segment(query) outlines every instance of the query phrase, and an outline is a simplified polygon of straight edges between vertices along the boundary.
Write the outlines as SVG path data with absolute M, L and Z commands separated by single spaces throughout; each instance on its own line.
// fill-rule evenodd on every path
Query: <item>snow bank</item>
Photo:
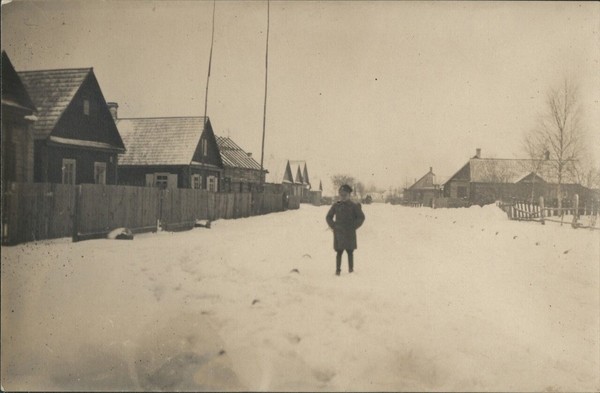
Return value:
M 410 390 L 599 391 L 599 233 L 565 226 L 509 221 L 504 213 L 493 206 L 453 209 L 430 209 L 374 204 L 362 206 L 368 219 L 359 231 L 354 274 L 348 274 L 345 258 L 341 277 L 336 277 L 332 237 L 324 219 L 328 207 L 303 206 L 300 210 L 235 220 L 218 220 L 209 232 L 202 227 L 186 232 L 137 235 L 133 241 L 94 240 L 77 243 L 62 240 L 2 248 L 2 385 L 7 390 L 164 390 L 390 391 Z

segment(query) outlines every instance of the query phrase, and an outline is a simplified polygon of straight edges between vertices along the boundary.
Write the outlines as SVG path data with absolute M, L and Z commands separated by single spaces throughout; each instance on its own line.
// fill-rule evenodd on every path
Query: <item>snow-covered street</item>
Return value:
M 437 210 L 377 204 L 363 206 L 367 221 L 358 231 L 358 249 L 355 253 L 355 273 L 348 274 L 345 254 L 341 276 L 336 278 L 332 234 L 324 221 L 328 208 L 303 205 L 299 210 L 235 220 L 214 221 L 212 229 L 198 228 L 187 232 L 138 234 L 133 241 L 95 240 L 76 243 L 63 239 L 2 248 L 2 386 L 8 390 L 156 390 L 399 391 L 403 390 L 484 391 L 600 391 L 600 231 L 511 221 L 495 206 Z

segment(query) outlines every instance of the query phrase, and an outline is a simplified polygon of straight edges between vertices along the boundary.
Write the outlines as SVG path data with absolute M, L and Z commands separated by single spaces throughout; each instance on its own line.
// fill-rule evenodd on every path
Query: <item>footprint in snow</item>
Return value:
M 565 250 L 563 253 L 563 254 L 567 254 L 570 250 L 569 248 L 569 250 Z
M 256 304 L 257 303 L 261 301 L 259 299 L 255 299 L 252 301 L 252 305 Z
M 298 273 L 299 275 L 299 270 L 297 269 L 293 269 L 289 272 L 292 273 Z
M 336 374 L 335 371 L 328 369 L 315 369 L 314 371 L 313 369 L 313 374 L 317 380 L 323 383 L 327 383 L 327 382 L 331 381 Z
M 287 337 L 288 341 L 293 344 L 297 344 L 301 341 L 301 337 L 297 336 L 299 335 L 288 334 Z
M 513 239 L 515 239 L 519 236 L 514 235 L 516 236 L 513 236 Z
M 312 256 L 309 254 L 305 254 L 301 257 L 304 258 L 312 259 Z

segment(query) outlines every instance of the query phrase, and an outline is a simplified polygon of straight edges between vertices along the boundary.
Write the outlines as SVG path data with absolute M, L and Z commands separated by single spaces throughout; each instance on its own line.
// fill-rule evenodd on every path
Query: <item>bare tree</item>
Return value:
M 332 182 L 335 190 L 340 189 L 338 188 L 344 184 L 347 184 L 351 186 L 353 186 L 355 182 L 355 178 L 349 175 L 343 174 L 332 175 L 331 180 Z
M 354 192 L 361 200 L 364 196 L 365 192 L 365 187 L 363 183 L 359 181 L 357 181 L 354 185 Z
M 514 168 L 507 165 L 507 161 L 494 158 L 482 160 L 481 173 L 481 178 L 482 182 L 488 184 L 485 189 L 480 190 L 482 200 L 478 201 L 480 203 L 489 203 L 502 198 L 509 193 L 507 189 L 512 182 L 515 176 Z
M 595 189 L 600 188 L 600 166 L 594 165 L 592 160 L 588 156 L 576 162 L 568 168 L 568 172 L 572 175 L 571 176 L 577 180 L 577 183 L 589 189 Z
M 528 159 L 521 162 L 524 171 L 535 174 L 534 175 L 531 180 L 531 187 L 530 202 L 533 203 L 535 198 L 535 193 L 537 177 L 539 176 L 545 163 L 548 162 L 549 156 L 548 143 L 541 133 L 534 129 L 525 135 L 522 144 L 522 149 Z
M 558 89 L 550 89 L 547 95 L 545 111 L 540 118 L 538 126 L 536 139 L 547 144 L 552 160 L 550 161 L 553 173 L 556 177 L 557 189 L 558 207 L 562 209 L 563 184 L 568 167 L 580 158 L 583 147 L 583 129 L 581 123 L 581 115 L 578 103 L 579 95 L 577 86 L 566 78 Z

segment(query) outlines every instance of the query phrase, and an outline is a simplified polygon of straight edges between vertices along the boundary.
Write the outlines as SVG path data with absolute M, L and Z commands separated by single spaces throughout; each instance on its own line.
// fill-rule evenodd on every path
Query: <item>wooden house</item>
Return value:
M 227 137 L 216 136 L 216 139 L 221 159 L 223 163 L 223 171 L 222 190 L 226 192 L 249 192 L 257 189 L 261 183 L 264 183 L 266 171 L 263 169 L 261 176 L 261 165 L 253 158 L 251 153 L 246 152 L 231 139 Z
M 220 190 L 223 168 L 223 163 L 210 120 L 203 117 L 163 117 L 159 118 L 138 118 L 116 119 L 116 124 L 123 138 L 127 151 L 119 158 L 119 183 L 124 185 L 143 186 L 152 186 L 164 188 L 189 188 L 202 189 L 216 192 Z
M 308 202 L 310 198 L 310 191 L 311 187 L 306 162 L 302 161 L 286 160 L 283 173 L 283 178 L 279 180 L 282 183 L 284 191 L 289 195 L 295 196 L 299 197 L 301 201 Z
M 550 201 L 557 199 L 557 188 L 556 161 L 551 159 L 547 154 L 545 160 L 481 158 L 481 149 L 477 149 L 476 154 L 443 184 L 443 196 L 450 198 L 459 198 L 474 204 L 482 204 L 491 203 L 497 200 L 506 200 L 514 198 L 524 200 L 532 198 L 536 200 L 541 196 Z M 574 162 L 569 162 L 564 169 L 562 182 L 564 199 L 571 199 L 575 193 L 582 196 L 587 194 L 587 189 L 579 184 L 575 176 Z
M 33 130 L 31 125 L 36 118 L 32 115 L 37 111 L 35 106 L 13 66 L 6 52 L 2 51 L 2 71 L 1 118 L 1 150 L 2 186 L 4 190 L 6 182 L 32 182 L 34 170 L 34 147 Z
M 34 181 L 41 182 L 73 184 L 87 183 L 116 184 L 118 153 L 125 152 L 125 147 L 113 120 L 92 68 L 80 68 L 78 69 L 66 69 L 23 71 L 18 73 L 34 103 L 37 108 L 37 120 L 32 126 L 34 138 Z
M 427 206 L 432 206 L 433 199 L 440 197 L 442 193 L 440 185 L 436 182 L 436 176 L 433 172 L 431 166 L 429 172 L 427 173 L 404 191 L 405 200 L 410 203 L 418 203 Z

